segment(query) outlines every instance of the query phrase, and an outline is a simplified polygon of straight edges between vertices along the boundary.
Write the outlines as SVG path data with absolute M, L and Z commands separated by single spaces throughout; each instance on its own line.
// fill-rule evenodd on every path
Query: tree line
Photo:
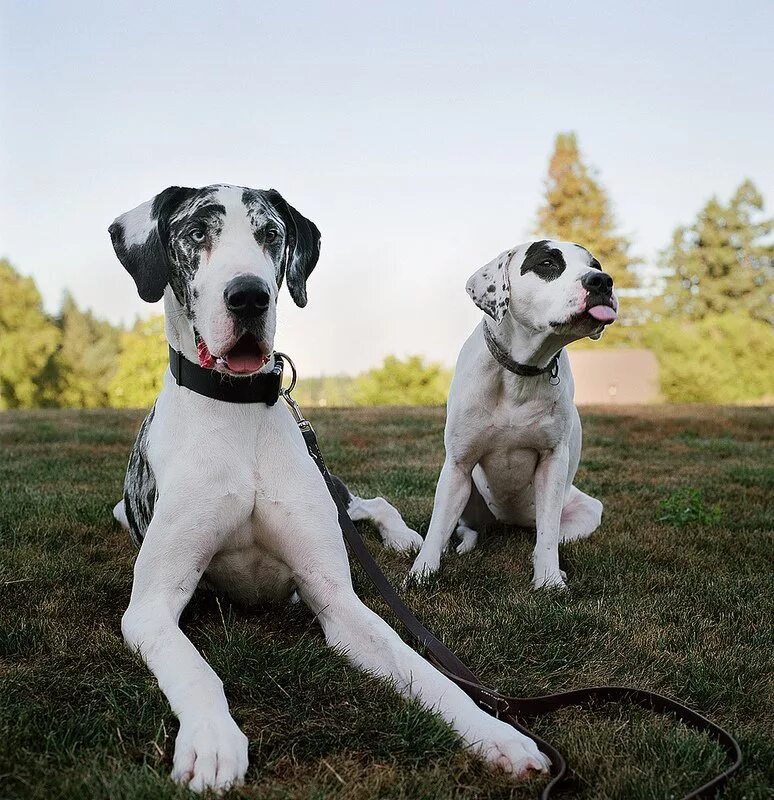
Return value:
M 622 315 L 595 346 L 647 348 L 654 352 L 659 362 L 662 395 L 669 401 L 740 402 L 774 398 L 774 219 L 766 217 L 762 195 L 750 180 L 744 180 L 729 199 L 710 198 L 689 225 L 679 225 L 653 265 L 647 267 L 633 251 L 633 242 L 619 231 L 610 197 L 582 155 L 574 132 L 558 134 L 548 167 L 544 196 L 536 215 L 535 235 L 577 242 L 593 252 L 614 279 L 622 298 Z M 46 314 L 34 279 L 20 275 L 6 258 L 0 261 L 0 408 L 31 407 L 144 407 L 151 404 L 159 390 L 167 358 L 163 320 L 160 316 L 137 322 L 126 331 L 80 308 L 68 292 L 57 315 Z M 381 366 L 356 377 L 313 378 L 299 381 L 298 400 L 317 405 L 431 404 L 444 403 L 452 371 L 416 356 L 403 360 L 389 356 Z M 588 340 L 572 346 L 589 346 Z

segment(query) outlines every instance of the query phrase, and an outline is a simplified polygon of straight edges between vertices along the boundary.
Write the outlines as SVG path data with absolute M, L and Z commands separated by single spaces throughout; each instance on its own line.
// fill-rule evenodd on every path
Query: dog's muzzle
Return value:
M 581 277 L 581 285 L 587 292 L 586 312 L 594 319 L 604 324 L 612 323 L 618 317 L 612 295 L 613 287 L 613 279 L 610 275 L 599 270 L 592 270 Z

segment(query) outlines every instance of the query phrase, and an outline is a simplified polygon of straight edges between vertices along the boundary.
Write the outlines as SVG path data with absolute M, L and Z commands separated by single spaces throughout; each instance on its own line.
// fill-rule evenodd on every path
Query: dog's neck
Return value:
M 174 296 L 170 287 L 166 288 L 164 296 L 165 328 L 167 341 L 176 351 L 181 353 L 184 357 L 195 364 L 199 363 L 197 347 L 191 324 L 184 309 Z
M 536 331 L 519 324 L 508 313 L 499 325 L 485 318 L 481 324 L 487 326 L 495 342 L 511 359 L 519 364 L 540 368 L 545 368 L 559 351 L 573 339 L 561 336 L 550 330 Z

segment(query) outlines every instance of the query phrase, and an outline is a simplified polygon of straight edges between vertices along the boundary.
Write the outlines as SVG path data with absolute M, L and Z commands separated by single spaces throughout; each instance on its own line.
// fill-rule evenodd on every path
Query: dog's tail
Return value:
M 129 525 L 125 509 L 125 502 L 123 498 L 113 507 L 113 516 L 121 525 L 124 529 L 129 530 Z

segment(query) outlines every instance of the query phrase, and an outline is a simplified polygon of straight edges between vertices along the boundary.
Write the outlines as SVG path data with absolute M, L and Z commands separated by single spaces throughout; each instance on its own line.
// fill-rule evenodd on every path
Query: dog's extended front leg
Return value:
M 131 600 L 122 620 L 122 631 L 128 645 L 139 652 L 154 675 L 180 722 L 180 728 L 176 739 L 172 778 L 197 792 L 210 788 L 220 790 L 242 782 L 248 765 L 247 740 L 231 717 L 221 681 L 178 626 L 179 617 L 192 595 L 214 552 L 215 536 L 208 537 L 202 520 L 190 515 L 184 501 L 168 509 L 159 501 L 135 564 Z
M 552 450 L 543 452 L 538 462 L 534 478 L 537 534 L 533 558 L 534 573 L 533 578 L 533 588 L 549 587 L 565 588 L 566 584 L 559 566 L 558 548 L 560 536 L 560 524 L 566 489 L 569 459 L 569 449 L 567 444 L 562 444 Z
M 352 589 L 348 573 L 333 568 L 333 562 L 316 565 L 306 573 L 308 580 L 299 579 L 299 589 L 304 600 L 315 613 L 323 628 L 327 643 L 343 652 L 349 661 L 373 674 L 389 679 L 401 694 L 414 698 L 443 717 L 462 738 L 467 747 L 494 766 L 518 776 L 533 770 L 542 772 L 550 768 L 550 762 L 538 749 L 534 742 L 510 726 L 484 712 L 457 686 L 406 644 L 386 622 L 362 603 Z
M 447 457 L 443 466 L 436 491 L 433 512 L 428 532 L 423 545 L 409 573 L 418 580 L 439 570 L 441 556 L 450 538 L 458 523 L 470 496 L 472 465 L 464 464 Z

